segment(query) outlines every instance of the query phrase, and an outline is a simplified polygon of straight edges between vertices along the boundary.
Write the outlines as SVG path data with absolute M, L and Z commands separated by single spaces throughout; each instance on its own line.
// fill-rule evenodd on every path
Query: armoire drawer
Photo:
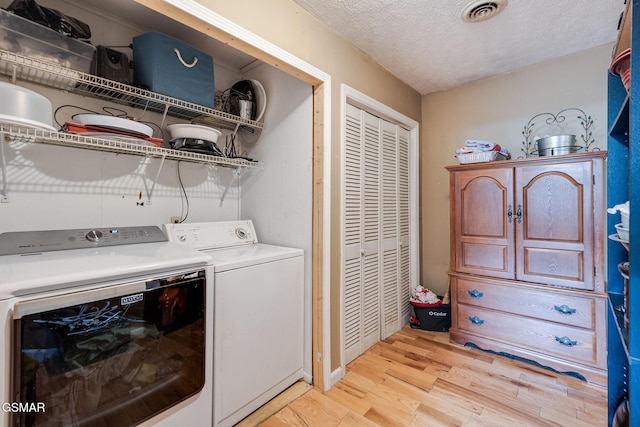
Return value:
M 521 317 L 480 307 L 458 304 L 456 322 L 459 329 L 524 348 L 546 355 L 566 360 L 572 363 L 579 363 L 599 366 L 606 362 L 606 355 L 598 356 L 597 351 L 597 339 L 594 331 L 536 319 Z
M 576 291 L 567 291 L 546 287 L 539 287 L 527 285 L 520 285 L 512 281 L 504 283 L 494 280 L 470 277 L 452 276 L 451 281 L 452 286 L 451 290 L 457 303 L 461 303 L 498 310 L 521 316 L 525 316 L 594 330 L 596 326 L 597 312 L 604 313 L 606 299 L 582 294 L 576 295 Z

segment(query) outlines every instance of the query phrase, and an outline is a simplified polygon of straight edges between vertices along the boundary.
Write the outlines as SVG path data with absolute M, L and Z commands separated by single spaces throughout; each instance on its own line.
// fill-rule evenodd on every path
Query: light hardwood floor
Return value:
M 577 379 L 524 363 L 471 348 L 449 343 L 448 333 L 431 332 L 412 329 L 408 326 L 384 341 L 375 345 L 347 366 L 345 377 L 330 390 L 324 394 L 304 383 L 300 382 L 241 422 L 238 427 L 260 426 L 265 427 L 314 426 L 320 427 L 377 426 L 551 426 L 556 427 L 607 426 L 607 390 L 591 386 Z

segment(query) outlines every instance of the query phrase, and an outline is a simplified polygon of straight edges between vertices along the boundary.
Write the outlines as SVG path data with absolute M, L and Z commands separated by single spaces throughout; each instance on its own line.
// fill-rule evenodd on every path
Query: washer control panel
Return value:
M 176 242 L 192 248 L 201 250 L 221 248 L 237 246 L 258 243 L 257 236 L 251 219 L 241 221 L 227 221 L 200 223 L 195 223 L 165 224 L 165 231 L 170 241 Z

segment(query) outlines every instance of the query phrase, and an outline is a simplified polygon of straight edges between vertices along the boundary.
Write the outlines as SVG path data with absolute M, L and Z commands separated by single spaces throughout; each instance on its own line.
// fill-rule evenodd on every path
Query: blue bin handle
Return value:
M 180 62 L 186 67 L 189 68 L 193 68 L 197 63 L 199 58 L 195 57 L 191 64 L 187 64 L 182 57 L 179 50 L 176 48 L 173 49 Z

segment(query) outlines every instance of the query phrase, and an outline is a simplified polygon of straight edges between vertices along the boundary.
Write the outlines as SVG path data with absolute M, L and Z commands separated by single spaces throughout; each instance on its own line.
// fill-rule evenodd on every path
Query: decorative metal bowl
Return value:
M 536 141 L 538 150 L 538 156 L 550 156 L 574 153 L 578 152 L 581 147 L 577 145 L 576 135 L 556 135 L 554 136 L 549 136 L 540 138 Z

